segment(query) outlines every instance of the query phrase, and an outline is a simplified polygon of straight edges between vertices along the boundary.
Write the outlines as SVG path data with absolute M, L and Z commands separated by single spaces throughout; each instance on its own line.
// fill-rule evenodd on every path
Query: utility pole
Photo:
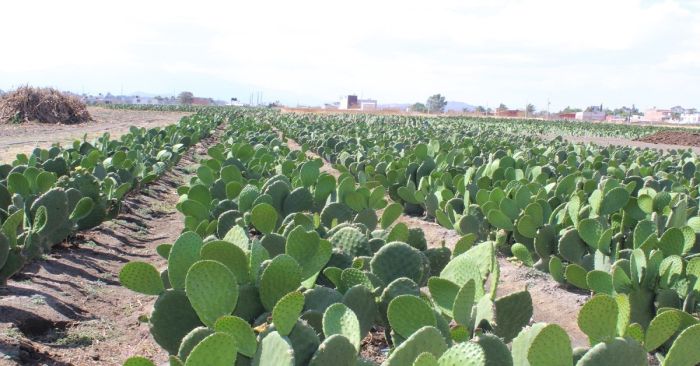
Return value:
M 547 120 L 550 120 L 550 100 L 548 97 L 547 104 Z

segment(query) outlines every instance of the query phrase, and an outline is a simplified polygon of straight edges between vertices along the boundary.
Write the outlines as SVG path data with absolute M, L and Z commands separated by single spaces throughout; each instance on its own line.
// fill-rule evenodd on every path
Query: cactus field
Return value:
M 110 335 L 89 343 L 93 358 L 66 362 L 37 355 L 37 364 L 122 364 L 126 366 L 341 365 L 425 366 L 478 365 L 552 366 L 641 365 L 691 366 L 700 364 L 700 235 L 698 155 L 690 148 L 660 149 L 572 142 L 580 138 L 631 141 L 665 129 L 652 127 L 456 117 L 284 113 L 271 109 L 237 108 L 194 108 L 179 123 L 162 128 L 135 128 L 117 139 L 106 136 L 30 152 L 0 166 L 0 279 L 12 289 L 18 281 L 42 280 L 41 262 L 49 255 L 62 256 L 67 243 L 78 243 L 96 232 L 141 214 L 143 204 L 169 206 L 170 214 L 140 217 L 163 231 L 123 237 L 114 247 L 114 276 L 107 288 L 114 292 L 112 318 L 125 318 L 109 329 L 121 349 L 113 354 L 100 354 L 99 342 L 110 343 Z M 18 311 L 0 303 L 0 312 Z

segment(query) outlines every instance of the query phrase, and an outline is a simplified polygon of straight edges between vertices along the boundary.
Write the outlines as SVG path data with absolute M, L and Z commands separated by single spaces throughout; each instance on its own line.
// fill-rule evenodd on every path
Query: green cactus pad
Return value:
M 203 243 L 200 236 L 193 232 L 184 232 L 173 245 L 168 258 L 168 269 L 169 281 L 173 289 L 185 289 L 185 279 L 190 266 L 200 259 L 200 253 Z
M 314 310 L 323 313 L 331 304 L 342 302 L 343 296 L 341 293 L 334 289 L 323 286 L 317 286 L 312 289 L 306 290 L 304 293 L 305 300 L 304 309 L 305 311 Z
M 472 324 L 472 309 L 477 298 L 475 297 L 476 293 L 476 289 L 474 281 L 470 279 L 459 290 L 453 301 L 453 313 L 455 322 L 464 326 L 470 328 Z
M 412 365 L 413 366 L 438 366 L 438 360 L 432 353 L 428 352 L 424 352 L 417 356 L 416 358 Z
M 580 237 L 576 229 L 570 229 L 563 234 L 559 240 L 558 248 L 560 256 L 569 262 L 574 263 L 580 263 L 584 254 L 586 254 L 586 245 Z
M 278 332 L 274 331 L 267 334 L 262 340 L 252 361 L 252 366 L 265 366 L 269 365 L 282 366 L 295 366 L 293 347 L 287 337 L 282 337 Z
M 308 232 L 301 226 L 297 226 L 289 233 L 286 243 L 286 254 L 294 258 L 301 267 L 302 273 L 302 282 L 305 287 L 312 288 L 319 273 L 330 260 L 332 253 L 332 248 L 331 243 L 325 240 L 321 240 L 317 232 L 313 231 Z
M 357 349 L 346 337 L 340 334 L 334 334 L 326 338 L 312 357 L 309 363 L 310 366 L 325 366 L 329 365 L 340 366 L 355 366 L 357 358 Z
M 338 249 L 354 257 L 361 256 L 372 256 L 372 251 L 370 246 L 368 237 L 359 230 L 353 227 L 344 227 L 332 234 L 329 239 L 334 248 Z
M 335 202 L 329 204 L 323 208 L 320 218 L 321 218 L 321 222 L 326 228 L 331 228 L 334 221 L 338 224 L 345 222 L 351 221 L 355 214 L 347 205 L 340 203 Z
M 574 263 L 567 265 L 564 271 L 564 276 L 568 283 L 582 289 L 588 289 L 587 280 L 587 273 L 585 269 L 581 266 L 577 264 Z
M 460 287 L 449 280 L 437 277 L 431 277 L 428 281 L 428 287 L 433 300 L 442 313 L 452 318 L 453 316 L 453 308 L 455 300 L 460 289 Z
M 283 336 L 289 335 L 296 323 L 304 306 L 304 295 L 300 292 L 290 292 L 281 298 L 274 307 L 272 314 L 272 319 L 278 332 Z
M 288 293 L 296 290 L 300 287 L 302 278 L 301 269 L 298 263 L 289 255 L 283 254 L 274 258 L 263 272 L 260 281 L 260 298 L 262 303 L 266 310 L 271 312 L 278 300 Z
M 613 297 L 604 294 L 600 294 L 590 299 L 581 309 L 578 315 L 578 322 L 579 327 L 589 338 L 592 345 L 614 338 L 617 334 L 618 310 L 618 304 Z
M 366 287 L 361 285 L 357 285 L 349 289 L 343 297 L 342 302 L 355 313 L 359 321 L 361 337 L 364 337 L 371 329 L 378 314 L 378 307 L 373 293 Z
M 354 312 L 348 307 L 341 303 L 336 303 L 327 308 L 323 316 L 323 331 L 326 338 L 336 334 L 342 335 L 349 340 L 356 350 L 355 352 L 358 352 L 360 348 L 360 342 L 362 338 L 359 321 Z
M 156 342 L 163 348 L 171 354 L 177 354 L 181 341 L 191 330 L 202 324 L 197 314 L 191 305 L 184 291 L 178 290 L 167 290 L 159 296 L 154 305 L 154 309 L 150 318 L 151 328 L 150 330 Z
M 250 240 L 247 235 L 245 229 L 239 226 L 234 226 L 227 232 L 223 239 L 223 241 L 232 243 L 240 248 L 245 252 L 250 251 Z
M 555 324 L 537 323 L 530 327 L 525 329 L 513 340 L 512 347 L 512 354 L 514 365 L 519 366 L 568 366 L 573 364 L 573 353 L 570 340 L 566 332 L 559 326 Z
M 632 339 L 624 338 L 615 338 L 606 342 L 599 343 L 585 353 L 577 363 L 576 366 L 617 366 L 621 365 L 638 366 L 648 366 L 647 354 L 643 347 L 639 343 Z M 668 363 L 664 363 L 666 366 Z
M 493 209 L 488 212 L 487 218 L 489 223 L 494 226 L 494 227 L 508 231 L 514 231 L 514 226 L 513 221 L 504 213 L 498 209 Z
M 412 295 L 401 295 L 394 298 L 389 304 L 387 311 L 387 317 L 392 328 L 395 332 L 405 338 L 409 336 L 419 329 L 425 326 L 437 326 L 436 318 L 434 313 L 428 304 L 420 298 Z
M 443 336 L 437 328 L 431 326 L 427 326 L 418 330 L 409 337 L 392 351 L 383 365 L 388 366 L 398 366 L 411 365 L 418 356 L 424 352 L 428 352 L 438 359 L 447 349 L 447 345 Z
M 486 355 L 482 347 L 475 343 L 467 342 L 465 343 L 459 343 L 451 347 L 439 358 L 438 363 L 439 366 L 487 366 Z
M 616 187 L 606 193 L 601 203 L 600 208 L 599 215 L 606 215 L 611 214 L 625 207 L 630 197 L 629 192 L 625 189 L 621 187 Z
M 257 342 L 255 333 L 247 321 L 238 317 L 229 315 L 219 318 L 214 325 L 214 330 L 217 332 L 221 332 L 226 333 L 233 337 L 236 343 L 238 350 L 238 352 L 247 357 L 253 358 L 257 349 Z
M 229 242 L 216 240 L 209 242 L 203 245 L 200 253 L 202 260 L 212 260 L 220 262 L 226 266 L 235 276 L 239 284 L 241 284 L 249 282 L 249 277 L 248 258 L 243 250 L 235 244 Z
M 529 249 L 524 245 L 520 243 L 516 243 L 511 246 L 511 250 L 512 254 L 526 266 L 532 267 L 534 263 L 532 256 Z
M 397 219 L 401 216 L 403 210 L 402 206 L 398 203 L 392 203 L 387 206 L 384 210 L 381 217 L 380 223 L 382 229 L 387 229 Z
M 673 343 L 666 356 L 663 366 L 684 366 L 697 365 L 700 361 L 700 348 L 698 348 L 697 343 L 698 339 L 700 339 L 700 324 L 696 324 L 685 329 Z
M 195 346 L 201 342 L 205 338 L 215 333 L 210 328 L 204 327 L 198 327 L 194 329 L 184 337 L 180 345 L 178 352 L 178 358 L 185 361 Z
M 371 271 L 385 283 L 389 283 L 401 277 L 405 277 L 410 279 L 419 284 L 424 274 L 423 264 L 420 252 L 407 244 L 399 242 L 392 242 L 383 246 L 374 256 L 370 263 Z
M 122 366 L 156 366 L 153 362 L 146 358 L 138 356 L 134 356 L 136 357 L 131 357 L 124 362 Z
M 486 366 L 513 366 L 513 360 L 510 351 L 505 343 L 495 335 L 487 333 L 479 336 L 476 342 L 484 351 L 486 358 Z
M 119 279 L 121 284 L 133 291 L 148 295 L 160 295 L 165 289 L 158 270 L 149 263 L 141 262 L 130 262 L 123 267 L 119 274 Z
M 598 270 L 594 270 L 587 273 L 586 279 L 587 287 L 592 290 L 596 294 L 600 293 L 605 294 L 612 296 L 614 294 L 613 279 L 610 273 L 603 271 Z
M 440 277 L 449 280 L 461 287 L 465 285 L 470 280 L 475 281 L 476 295 L 478 299 L 483 293 L 483 278 L 479 268 L 478 262 L 471 254 L 471 252 L 475 247 L 469 251 L 459 255 L 451 260 L 441 273 Z
M 528 324 L 533 314 L 533 309 L 531 296 L 528 291 L 520 291 L 500 298 L 495 301 L 495 316 L 496 326 L 494 330 L 495 334 L 503 338 L 506 343 L 508 343 L 519 334 L 518 333 Z
M 195 263 L 190 269 L 187 274 L 185 287 L 187 296 L 198 315 L 203 323 L 208 326 L 213 327 L 217 319 L 222 316 L 231 314 L 234 310 L 238 301 L 239 289 L 235 275 L 224 265 L 220 262 L 209 260 L 203 260 Z
M 274 231 L 277 223 L 278 213 L 272 205 L 265 203 L 259 203 L 253 208 L 251 212 L 252 218 L 251 218 L 253 226 L 259 231 L 264 234 L 270 233 Z

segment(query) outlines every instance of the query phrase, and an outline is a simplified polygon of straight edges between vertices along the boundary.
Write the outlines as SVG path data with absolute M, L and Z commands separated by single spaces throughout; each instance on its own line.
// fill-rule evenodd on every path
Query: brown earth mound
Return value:
M 665 144 L 687 146 L 691 146 L 700 147 L 700 133 L 697 133 L 689 131 L 659 131 L 657 133 L 639 138 L 635 141 L 639 141 L 657 144 Z
M 19 123 L 31 121 L 35 121 L 43 123 L 62 124 L 76 124 L 86 122 L 92 119 L 85 105 L 79 98 L 64 94 L 52 88 L 35 88 L 27 86 L 23 86 L 12 92 L 5 95 L 0 98 L 0 123 Z

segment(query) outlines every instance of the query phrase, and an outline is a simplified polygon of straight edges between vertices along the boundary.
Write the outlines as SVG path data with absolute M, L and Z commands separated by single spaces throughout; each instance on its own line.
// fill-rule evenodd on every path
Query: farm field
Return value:
M 192 113 L 187 112 L 167 111 L 109 109 L 100 107 L 87 107 L 94 120 L 86 124 L 67 125 L 55 125 L 49 128 L 44 124 L 39 123 L 7 124 L 0 124 L 0 161 L 10 161 L 15 158 L 16 154 L 29 152 L 36 147 L 48 148 L 53 144 L 71 142 L 75 139 L 81 139 L 86 133 L 89 140 L 108 132 L 115 138 L 129 131 L 129 127 L 134 126 L 150 128 L 155 127 L 160 127 L 175 123 L 182 117 Z
M 90 110 L 104 119 L 94 127 L 126 137 L 49 149 L 47 145 L 86 127 L 68 125 L 64 135 L 43 135 L 46 150 L 23 149 L 27 155 L 0 159 L 8 164 L 0 167 L 1 275 L 8 285 L 0 291 L 0 364 L 99 365 L 399 365 L 694 365 L 700 362 L 700 259 L 697 150 L 671 145 L 643 144 L 633 140 L 673 129 L 613 125 L 449 117 L 280 113 L 272 109 L 202 108 L 192 112 Z

